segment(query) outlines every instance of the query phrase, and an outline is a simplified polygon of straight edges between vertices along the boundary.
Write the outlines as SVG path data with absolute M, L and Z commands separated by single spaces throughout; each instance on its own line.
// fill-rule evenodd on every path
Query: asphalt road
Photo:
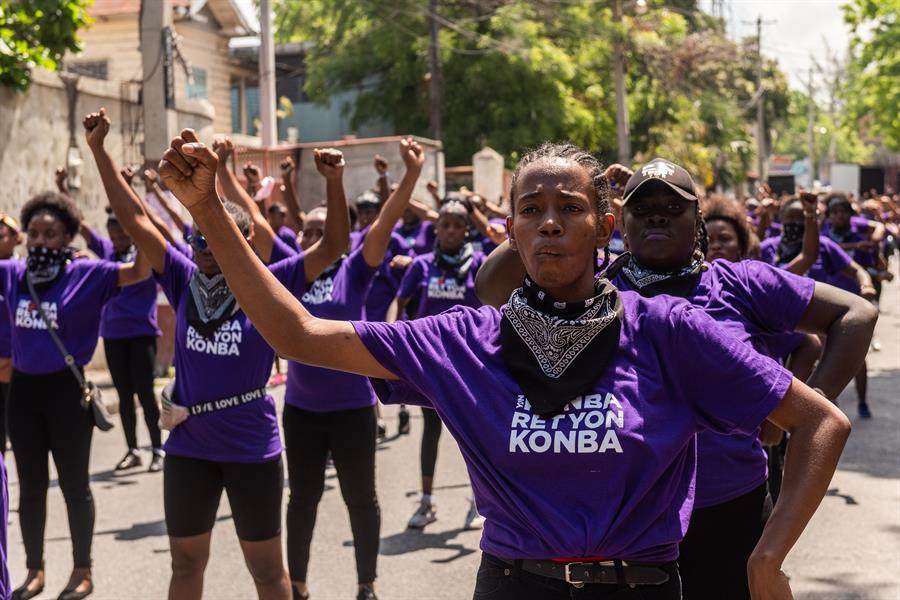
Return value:
M 883 345 L 881 352 L 869 352 L 869 396 L 874 418 L 866 422 L 857 419 L 852 385 L 839 400 L 854 422 L 854 430 L 827 497 L 786 564 L 796 598 L 806 600 L 900 600 L 900 286 L 893 284 L 886 289 L 876 336 Z M 470 494 L 462 458 L 449 435 L 442 436 L 435 491 L 439 520 L 423 532 L 406 530 L 406 522 L 418 503 L 418 469 L 421 416 L 413 411 L 412 436 L 391 437 L 378 448 L 378 489 L 383 521 L 377 590 L 382 599 L 471 599 L 478 559 L 479 532 L 461 530 Z M 165 598 L 169 572 L 169 552 L 162 508 L 162 476 L 141 471 L 115 478 L 111 470 L 125 450 L 121 430 L 95 434 L 91 467 L 97 514 L 94 556 L 95 598 L 115 600 Z M 314 538 L 309 580 L 315 600 L 355 598 L 355 572 L 349 523 L 333 471 L 329 471 Z M 212 555 L 207 571 L 204 598 L 222 600 L 255 599 L 254 587 L 242 560 L 227 501 L 223 496 L 212 544 Z M 62 496 L 54 479 L 49 496 L 46 548 L 47 586 L 42 599 L 55 598 L 66 582 L 71 568 L 71 547 Z M 13 460 L 9 453 L 10 487 L 9 564 L 14 587 L 24 579 L 24 557 L 17 516 L 18 487 Z M 396 434 L 396 409 L 384 408 L 390 435 Z M 139 432 L 140 441 L 147 444 L 146 432 Z M 275 390 L 280 400 L 284 387 Z

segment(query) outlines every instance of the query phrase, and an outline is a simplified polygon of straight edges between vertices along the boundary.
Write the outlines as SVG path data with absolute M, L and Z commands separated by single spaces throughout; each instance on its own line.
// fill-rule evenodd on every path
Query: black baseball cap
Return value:
M 625 185 L 623 204 L 627 204 L 629 200 L 639 189 L 654 185 L 664 184 L 683 198 L 690 201 L 699 201 L 694 182 L 690 174 L 682 167 L 662 158 L 655 158 L 638 168 Z

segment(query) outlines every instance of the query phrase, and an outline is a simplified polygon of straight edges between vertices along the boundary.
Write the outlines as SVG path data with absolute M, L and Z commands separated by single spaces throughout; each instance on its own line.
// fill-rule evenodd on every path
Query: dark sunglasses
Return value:
M 208 249 L 208 244 L 206 238 L 200 233 L 194 233 L 189 235 L 187 240 L 192 248 L 198 251 L 202 251 Z

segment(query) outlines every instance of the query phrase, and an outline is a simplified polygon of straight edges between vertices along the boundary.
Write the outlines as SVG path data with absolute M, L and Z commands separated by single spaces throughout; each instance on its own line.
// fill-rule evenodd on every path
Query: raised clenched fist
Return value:
M 612 164 L 604 171 L 604 176 L 608 181 L 612 197 L 621 197 L 624 191 L 625 186 L 630 178 L 634 173 L 630 168 L 620 164 Z
M 252 163 L 248 162 L 243 165 L 243 172 L 247 180 L 248 184 L 258 184 L 260 180 L 261 176 L 261 172 L 258 166 Z
M 383 176 L 387 174 L 388 168 L 388 163 L 386 159 L 377 153 L 374 158 L 374 165 L 377 172 L 379 176 Z
M 288 179 L 295 168 L 295 164 L 293 160 L 289 155 L 281 161 L 280 166 L 281 174 L 283 179 Z
M 146 187 L 150 187 L 157 182 L 159 176 L 157 172 L 153 169 L 148 168 L 144 170 L 142 174 L 144 182 Z
M 102 148 L 105 138 L 109 131 L 110 127 L 110 120 L 106 114 L 105 108 L 100 108 L 99 112 L 90 113 L 84 117 L 83 122 L 87 142 L 90 148 L 95 149 Z
M 57 188 L 60 192 L 60 193 L 68 195 L 69 193 L 67 181 L 67 169 L 61 166 L 56 169 L 55 174 L 55 181 Z
M 407 170 L 420 170 L 425 161 L 425 154 L 423 149 L 411 136 L 400 140 L 400 154 L 405 166 Z
M 234 153 L 234 144 L 230 137 L 225 136 L 220 138 L 216 138 L 213 143 L 212 148 L 213 152 L 215 152 L 218 158 L 220 164 L 224 165 L 229 157 Z
M 200 142 L 193 129 L 184 129 L 180 135 L 172 140 L 170 147 L 165 153 L 159 165 L 159 173 L 168 188 L 185 207 L 189 208 L 210 198 L 217 198 L 215 187 L 216 173 L 218 158 L 211 148 Z
M 129 185 L 131 185 L 136 174 L 134 167 L 130 165 L 124 165 L 120 170 L 121 175 Z
M 332 148 L 321 149 L 315 148 L 314 153 L 315 162 L 318 172 L 328 180 L 333 181 L 339 181 L 342 177 L 345 164 L 344 158 L 342 152 Z

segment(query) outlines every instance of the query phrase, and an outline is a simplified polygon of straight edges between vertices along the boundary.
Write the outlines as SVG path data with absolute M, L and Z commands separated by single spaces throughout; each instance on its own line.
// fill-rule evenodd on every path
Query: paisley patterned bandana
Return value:
M 235 298 L 227 284 L 224 275 L 220 273 L 210 277 L 199 272 L 195 271 L 190 281 L 190 300 L 188 305 L 187 316 L 188 323 L 203 336 L 208 338 L 214 335 L 215 331 L 239 309 Z
M 670 272 L 661 272 L 650 269 L 641 265 L 632 256 L 622 269 L 621 273 L 628 281 L 642 296 L 651 297 L 662 294 L 678 296 L 686 296 L 694 289 L 699 282 L 702 271 L 706 270 L 703 259 L 697 257 L 688 265 L 681 269 Z
M 474 254 L 474 250 L 471 243 L 464 243 L 455 254 L 447 254 L 441 251 L 437 242 L 435 242 L 434 255 L 435 264 L 445 273 L 449 276 L 455 278 L 460 285 L 465 282 L 472 265 Z
M 501 325 L 501 354 L 507 367 L 537 414 L 545 417 L 556 413 L 577 396 L 591 391 L 618 347 L 623 311 L 617 290 L 606 278 L 595 279 L 595 295 L 582 302 L 561 302 L 554 299 L 526 276 L 523 286 L 513 292 L 504 310 Z

